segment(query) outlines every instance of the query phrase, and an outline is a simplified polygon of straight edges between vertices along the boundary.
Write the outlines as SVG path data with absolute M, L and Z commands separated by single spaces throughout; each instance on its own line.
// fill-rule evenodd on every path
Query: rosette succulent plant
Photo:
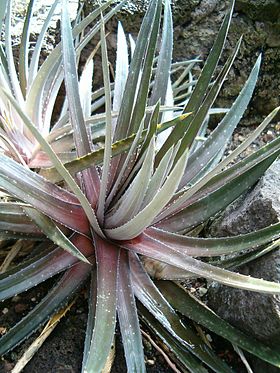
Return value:
M 261 60 L 259 56 L 241 92 L 229 109 L 214 109 L 213 105 L 240 48 L 240 40 L 223 67 L 216 74 L 216 68 L 227 36 L 234 4 L 226 16 L 199 78 L 193 79 L 192 68 L 196 60 L 172 64 L 172 15 L 169 1 L 151 0 L 136 42 L 130 37 L 128 42 L 123 30 L 119 24 L 116 66 L 113 82 L 110 73 L 106 45 L 105 23 L 120 9 L 124 1 L 110 10 L 111 0 L 83 19 L 80 11 L 71 29 L 66 0 L 61 1 L 61 41 L 39 67 L 38 63 L 44 36 L 53 13 L 59 2 L 54 2 L 30 58 L 29 53 L 30 20 L 34 1 L 29 1 L 19 54 L 19 68 L 17 73 L 11 45 L 11 0 L 1 2 L 1 10 L 5 17 L 5 41 L 0 50 L 0 105 L 1 114 L 0 137 L 0 187 L 3 193 L 0 209 L 0 237 L 2 241 L 13 239 L 35 240 L 34 250 L 26 260 L 1 274 L 0 285 L 2 301 L 23 292 L 56 275 L 61 274 L 50 291 L 35 308 L 0 339 L 0 350 L 2 355 L 16 346 L 67 304 L 82 287 L 87 287 L 89 308 L 82 371 L 98 373 L 103 371 L 114 340 L 115 327 L 118 321 L 129 372 L 145 372 L 145 363 L 138 317 L 167 344 L 182 366 L 193 372 L 207 372 L 207 367 L 216 372 L 232 372 L 232 368 L 222 361 L 186 321 L 184 315 L 225 338 L 234 344 L 276 366 L 280 366 L 280 353 L 275 349 L 264 345 L 225 322 L 174 281 L 190 278 L 204 278 L 242 289 L 273 294 L 280 294 L 280 284 L 249 277 L 230 270 L 239 263 L 250 260 L 274 248 L 278 241 L 265 248 L 257 248 L 280 237 L 280 223 L 243 236 L 224 238 L 204 238 L 199 235 L 204 224 L 254 184 L 280 153 L 280 139 L 275 140 L 243 159 L 233 163 L 266 127 L 279 109 L 274 110 L 246 140 L 229 155 L 224 156 L 226 145 L 248 105 L 257 81 Z M 103 87 L 92 93 L 93 60 L 96 50 L 89 57 L 79 77 L 77 67 L 83 50 L 96 33 L 100 33 Z M 214 131 L 205 139 L 205 131 L 209 117 L 217 112 L 224 113 Z M 60 89 L 64 83 L 66 94 L 58 119 L 52 119 Z M 222 260 L 225 254 L 242 252 L 250 247 L 255 249 L 232 260 Z

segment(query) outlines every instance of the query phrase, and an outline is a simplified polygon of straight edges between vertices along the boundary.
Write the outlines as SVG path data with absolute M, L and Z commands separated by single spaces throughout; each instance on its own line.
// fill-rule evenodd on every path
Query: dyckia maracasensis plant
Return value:
M 200 277 L 242 289 L 280 295 L 280 284 L 248 277 L 229 270 L 236 265 L 254 258 L 272 249 L 278 242 L 262 249 L 255 249 L 280 237 L 280 223 L 242 236 L 226 238 L 203 238 L 195 236 L 201 226 L 255 183 L 280 153 L 280 139 L 275 140 L 237 163 L 232 162 L 266 127 L 279 109 L 274 110 L 248 138 L 227 157 L 223 157 L 226 144 L 247 107 L 255 86 L 261 62 L 258 58 L 243 88 L 230 109 L 224 110 L 224 117 L 204 142 L 198 141 L 204 135 L 208 117 L 216 111 L 213 104 L 238 52 L 240 40 L 219 73 L 214 74 L 224 45 L 234 5 L 233 1 L 198 80 L 193 80 L 191 71 L 194 61 L 172 65 L 172 21 L 170 1 L 151 0 L 135 45 L 131 38 L 128 46 L 124 32 L 119 24 L 116 68 L 114 82 L 110 82 L 104 23 L 121 7 L 122 3 L 110 10 L 111 0 L 83 19 L 79 13 L 71 30 L 66 0 L 62 0 L 61 41 L 38 68 L 38 63 L 44 35 L 58 1 L 54 2 L 29 60 L 29 30 L 33 1 L 30 1 L 24 26 L 17 74 L 11 46 L 11 0 L 1 2 L 1 11 L 5 15 L 5 43 L 1 45 L 0 92 L 1 101 L 0 154 L 0 187 L 6 196 L 1 203 L 0 239 L 36 239 L 40 244 L 26 261 L 2 274 L 0 279 L 1 299 L 10 298 L 60 273 L 60 277 L 46 296 L 32 311 L 2 337 L 0 351 L 4 354 L 21 342 L 66 304 L 85 283 L 89 288 L 89 308 L 82 372 L 101 372 L 105 365 L 113 342 L 117 319 L 119 324 L 129 372 L 145 372 L 145 365 L 138 316 L 168 345 L 180 363 L 191 372 L 207 372 L 207 367 L 216 372 L 232 372 L 232 368 L 222 361 L 179 315 L 185 315 L 245 350 L 276 366 L 280 366 L 279 350 L 264 345 L 229 325 L 172 280 Z M 88 60 L 79 79 L 77 67 L 82 50 L 98 31 L 102 56 L 103 88 L 92 93 L 93 53 Z M 51 120 L 58 92 L 64 81 L 66 96 L 59 118 L 54 124 Z M 230 253 L 237 253 L 255 247 L 254 251 L 240 255 L 238 259 L 224 261 L 221 257 Z M 178 71 L 180 77 L 172 81 L 169 74 Z M 104 106 L 105 113 L 95 114 Z

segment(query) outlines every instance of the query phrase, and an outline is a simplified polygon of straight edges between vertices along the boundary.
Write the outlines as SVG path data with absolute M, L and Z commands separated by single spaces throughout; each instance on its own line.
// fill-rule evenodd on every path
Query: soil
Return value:
M 40 372 L 55 373 L 79 373 L 81 368 L 88 309 L 87 307 L 86 292 L 82 290 L 79 295 L 74 304 L 33 358 L 22 371 L 24 373 L 36 373 Z M 11 300 L 3 302 L 0 309 L 2 331 L 12 326 L 28 313 L 32 309 L 34 305 L 40 301 L 50 288 L 54 280 L 51 280 L 15 297 Z M 153 347 L 149 341 L 144 338 L 143 342 L 144 346 L 147 369 L 147 373 L 170 373 L 174 372 L 167 364 L 161 354 Z M 25 341 L 4 357 L 0 362 L 0 373 L 7 373 L 11 372 L 15 364 L 22 354 L 39 334 L 39 331 Z M 119 330 L 116 331 L 116 357 L 111 372 L 114 373 L 124 373 L 126 369 L 125 359 Z M 150 332 L 144 326 L 146 333 Z M 159 345 L 159 340 L 155 342 Z
M 36 373 L 40 372 L 53 373 L 80 373 L 82 362 L 84 341 L 88 310 L 86 296 L 86 292 L 82 290 L 71 308 L 34 356 L 21 372 L 26 373 Z M 1 325 L 2 331 L 12 326 L 28 313 L 43 297 L 53 284 L 54 280 L 50 280 L 42 284 L 1 304 L 0 312 L 1 316 Z M 143 341 L 147 373 L 174 373 L 174 371 L 167 363 L 164 358 L 144 336 Z M 246 373 L 246 371 L 237 355 L 230 344 L 211 333 L 212 344 L 219 356 L 223 359 L 239 373 Z M 40 329 L 12 351 L 5 355 L 0 362 L 0 373 L 10 373 L 17 362 L 23 353 L 36 338 L 40 333 Z M 122 373 L 126 372 L 126 365 L 120 333 L 117 327 L 116 336 L 116 344 L 115 359 L 110 373 Z M 178 372 L 187 372 L 181 368 L 173 355 L 169 352 L 167 347 L 147 330 L 146 325 L 141 325 L 141 328 L 152 337 L 153 341 L 165 351 L 175 366 Z

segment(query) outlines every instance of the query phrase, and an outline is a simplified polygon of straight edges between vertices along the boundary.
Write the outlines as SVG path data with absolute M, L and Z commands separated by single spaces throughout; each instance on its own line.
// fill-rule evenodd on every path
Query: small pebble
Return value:
M 155 361 L 151 359 L 148 359 L 147 361 L 147 365 L 153 366 L 155 363 Z
M 208 334 L 206 334 L 206 337 L 209 342 L 212 342 L 212 337 Z
M 144 346 L 145 348 L 148 352 L 152 351 L 152 346 L 150 342 L 144 338 L 143 341 Z
M 4 372 L 11 372 L 14 366 L 15 365 L 5 360 L 4 361 Z
M 272 132 L 274 131 L 268 130 L 266 134 L 264 134 L 263 138 L 265 142 L 267 142 L 271 141 L 275 138 L 275 134 Z
M 208 290 L 206 288 L 202 287 L 201 286 L 198 290 L 199 296 L 201 296 L 201 297 L 205 295 L 206 294 Z
M 245 137 L 243 135 L 239 135 L 238 138 L 239 141 L 243 142 L 245 139 Z
M 8 308 L 4 308 L 2 311 L 3 314 L 7 314 L 9 312 Z
M 17 313 L 21 313 L 27 310 L 28 309 L 28 305 L 19 303 L 20 304 L 16 304 L 14 308 L 15 312 Z
M 7 331 L 7 328 L 3 327 L 0 327 L 0 335 L 4 335 Z

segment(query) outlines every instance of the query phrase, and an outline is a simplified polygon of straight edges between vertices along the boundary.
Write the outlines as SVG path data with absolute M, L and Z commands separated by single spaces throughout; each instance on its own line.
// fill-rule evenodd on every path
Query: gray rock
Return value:
M 275 22 L 279 21 L 280 13 L 280 9 L 279 0 L 236 0 L 236 8 L 237 10 L 246 14 L 253 20 L 270 21 L 268 22 L 275 21 Z
M 280 343 L 280 297 L 268 295 L 235 289 L 215 283 L 208 289 L 208 304 L 216 313 L 229 322 L 240 329 L 245 331 L 259 339 L 267 343 Z M 261 278 L 272 281 L 279 282 L 280 278 L 280 256 L 278 252 L 274 252 L 255 261 L 251 265 L 242 266 L 237 272 L 254 277 Z
M 248 193 L 242 196 L 235 202 L 230 205 L 224 212 L 211 226 L 209 232 L 211 236 L 221 237 L 224 236 L 234 236 L 242 233 L 246 233 L 263 228 L 271 224 L 278 222 L 280 217 L 280 160 L 276 160 L 271 166 L 253 189 Z
M 275 344 L 280 342 L 280 296 L 265 295 L 257 293 L 235 289 L 215 283 L 210 286 L 208 293 L 208 303 L 210 307 L 222 317 L 238 328 L 245 331 L 268 344 Z M 218 237 L 236 235 L 256 230 L 277 222 L 280 220 L 280 202 L 279 198 L 280 182 L 280 159 L 270 167 L 254 189 L 231 205 L 212 225 L 210 229 L 210 235 Z M 277 282 L 280 282 L 280 251 L 274 251 L 264 256 L 253 262 L 238 268 L 238 272 L 255 277 Z M 264 366 L 259 362 L 253 361 L 255 372 L 263 372 Z

